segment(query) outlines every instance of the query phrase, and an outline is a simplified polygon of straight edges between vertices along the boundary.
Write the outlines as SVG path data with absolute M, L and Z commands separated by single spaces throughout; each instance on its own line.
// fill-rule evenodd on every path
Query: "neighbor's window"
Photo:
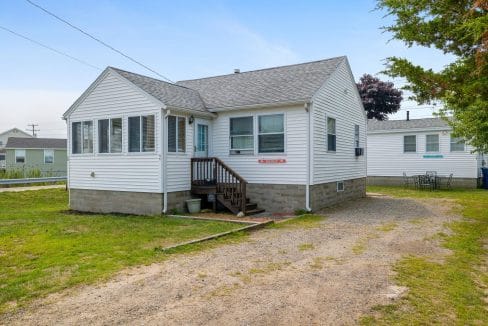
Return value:
M 431 135 L 426 135 L 426 152 L 439 152 L 439 136 L 438 134 L 435 134 Z
M 168 116 L 168 152 L 186 152 L 186 121 L 185 117 L 173 116 Z
M 230 154 L 252 154 L 254 151 L 253 116 L 248 117 L 244 117 L 230 118 Z
M 18 163 L 25 163 L 26 151 L 23 149 L 16 149 L 15 152 L 15 162 Z
M 284 137 L 284 114 L 275 114 L 273 115 L 264 115 L 258 117 L 258 153 L 284 153 Z
M 155 152 L 155 115 L 149 115 L 145 116 L 128 117 L 128 128 L 129 152 Z M 118 128 L 116 124 L 114 128 Z
M 354 132 L 354 136 L 355 148 L 359 148 L 360 146 L 360 127 L 359 125 L 355 125 Z
M 336 119 L 328 117 L 327 118 L 327 150 L 330 151 L 335 152 L 336 150 Z
M 463 138 L 457 137 L 453 137 L 451 134 L 450 139 L 450 150 L 451 152 L 458 151 L 464 151 L 465 149 L 465 142 Z
M 404 136 L 404 152 L 407 153 L 412 153 L 416 152 L 416 135 L 407 135 L 409 136 Z
M 89 153 L 93 152 L 93 121 L 84 121 L 82 122 L 73 122 L 71 131 L 72 135 L 71 139 L 72 143 L 72 154 Z
M 44 152 L 44 163 L 46 164 L 50 164 L 54 163 L 54 150 L 50 149 L 45 149 Z
M 122 118 L 115 118 L 113 119 L 104 119 L 98 121 L 98 131 L 99 153 L 120 153 L 122 150 Z

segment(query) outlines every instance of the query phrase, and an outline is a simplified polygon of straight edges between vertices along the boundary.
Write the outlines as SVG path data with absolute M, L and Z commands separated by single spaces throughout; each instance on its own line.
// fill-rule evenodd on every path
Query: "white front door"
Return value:
M 195 134 L 194 145 L 195 143 L 194 150 L 194 157 L 208 157 L 209 147 L 209 123 L 207 120 L 199 119 L 195 119 L 195 129 L 194 136 Z

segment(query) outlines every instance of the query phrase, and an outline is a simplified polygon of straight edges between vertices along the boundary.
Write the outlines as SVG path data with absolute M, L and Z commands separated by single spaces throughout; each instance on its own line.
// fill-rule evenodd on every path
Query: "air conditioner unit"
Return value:
M 364 148 L 355 148 L 355 156 L 363 156 L 364 154 Z

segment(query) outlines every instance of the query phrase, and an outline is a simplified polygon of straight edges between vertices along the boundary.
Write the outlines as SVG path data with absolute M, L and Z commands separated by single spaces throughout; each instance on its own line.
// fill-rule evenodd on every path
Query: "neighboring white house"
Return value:
M 397 120 L 380 121 L 368 120 L 367 160 L 368 176 L 368 184 L 375 185 L 403 185 L 403 172 L 409 176 L 421 174 L 431 171 L 435 171 L 440 175 L 449 176 L 452 172 L 453 176 L 452 186 L 476 188 L 484 158 L 483 155 L 472 153 L 473 149 L 461 139 L 453 137 L 451 133 L 451 127 L 443 120 L 439 118 L 429 118 L 425 119 Z
M 363 149 L 366 145 L 366 118 L 346 56 L 300 64 L 179 82 L 172 84 L 148 77 L 108 67 L 69 109 L 64 115 L 68 125 L 68 145 L 69 151 L 68 172 L 71 208 L 84 211 L 152 214 L 184 209 L 186 199 L 199 196 L 206 200 L 215 200 L 235 212 L 244 211 L 247 215 L 257 212 L 262 208 L 272 212 L 290 212 L 296 209 L 319 209 L 341 201 L 364 196 L 366 180 L 366 161 Z
M 15 137 L 20 138 L 18 137 L 27 138 L 32 138 L 33 136 L 17 128 L 13 128 L 8 130 L 1 133 L 0 134 L 0 169 L 5 169 L 6 165 L 6 154 L 5 147 L 9 138 L 11 137 Z

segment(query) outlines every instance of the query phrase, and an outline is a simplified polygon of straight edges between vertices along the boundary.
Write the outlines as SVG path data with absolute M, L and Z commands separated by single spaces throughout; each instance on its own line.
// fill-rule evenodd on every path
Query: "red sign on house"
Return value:
M 285 160 L 287 159 L 260 159 L 259 158 L 258 163 L 263 164 L 280 164 L 288 162 Z

